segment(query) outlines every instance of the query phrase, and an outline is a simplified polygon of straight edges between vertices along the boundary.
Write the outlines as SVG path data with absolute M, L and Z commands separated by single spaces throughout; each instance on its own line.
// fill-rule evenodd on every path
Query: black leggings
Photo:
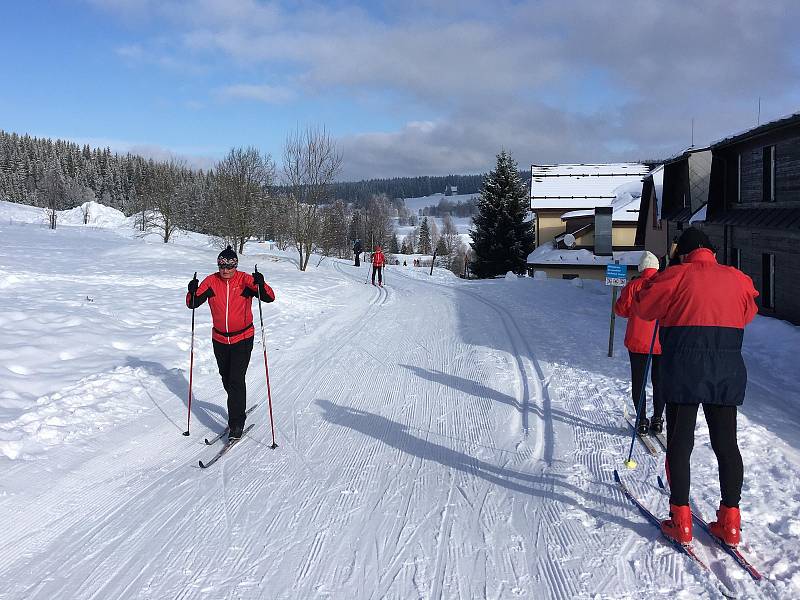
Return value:
M 246 419 L 246 388 L 245 377 L 254 343 L 254 336 L 233 344 L 226 344 L 213 340 L 214 353 L 216 358 L 224 389 L 227 393 L 228 424 L 231 429 L 243 427 Z
M 382 284 L 382 271 L 383 267 L 381 266 L 377 266 L 379 267 L 373 267 L 372 276 L 372 282 L 374 285 L 375 281 L 376 273 L 377 271 L 378 282 Z
M 708 426 L 712 448 L 717 458 L 722 503 L 730 507 L 738 507 L 740 500 L 743 481 L 743 464 L 737 441 L 737 406 L 703 404 L 703 409 Z M 671 492 L 670 503 L 676 505 L 688 505 L 690 485 L 690 459 L 694 443 L 694 436 L 698 405 L 668 403 L 666 407 L 668 448 L 667 453 L 667 463 Z
M 638 405 L 645 375 L 645 368 L 648 354 L 629 352 L 632 382 L 632 397 L 634 410 L 633 415 L 637 414 Z M 664 412 L 664 402 L 661 392 L 659 382 L 659 362 L 660 356 L 653 354 L 650 373 L 653 390 L 653 418 L 662 419 Z M 642 417 L 647 416 L 646 403 L 645 397 L 645 404 L 642 409 Z

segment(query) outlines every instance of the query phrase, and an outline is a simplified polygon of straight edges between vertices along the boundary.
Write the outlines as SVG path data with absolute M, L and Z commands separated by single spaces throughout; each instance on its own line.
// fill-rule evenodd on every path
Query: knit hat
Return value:
M 644 251 L 641 258 L 639 262 L 638 268 L 639 272 L 643 272 L 644 270 L 649 268 L 658 269 L 660 265 L 657 257 L 652 253 L 648 251 Z
M 694 227 L 688 227 L 681 235 L 678 241 L 676 251 L 676 256 L 688 255 L 693 251 L 699 248 L 703 248 L 714 249 L 707 235 L 702 231 Z
M 231 267 L 236 268 L 238 265 L 238 258 L 236 253 L 229 244 L 223 251 L 219 253 L 217 260 L 218 267 Z

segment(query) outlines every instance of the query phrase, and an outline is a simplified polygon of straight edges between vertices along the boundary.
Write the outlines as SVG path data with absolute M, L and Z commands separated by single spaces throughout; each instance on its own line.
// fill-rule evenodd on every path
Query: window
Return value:
M 762 256 L 762 283 L 761 304 L 763 308 L 768 308 L 773 309 L 775 306 L 774 298 L 775 294 L 775 255 L 771 253 L 764 253 Z
M 763 147 L 762 158 L 762 201 L 767 202 L 775 202 L 775 145 Z
M 737 203 L 742 203 L 742 158 L 741 154 L 738 154 L 737 169 Z
M 730 255 L 729 264 L 737 269 L 741 270 L 741 249 L 737 248 L 731 248 Z
M 652 229 L 655 230 L 661 229 L 660 221 L 658 218 L 658 203 L 654 193 L 651 198 L 652 214 Z

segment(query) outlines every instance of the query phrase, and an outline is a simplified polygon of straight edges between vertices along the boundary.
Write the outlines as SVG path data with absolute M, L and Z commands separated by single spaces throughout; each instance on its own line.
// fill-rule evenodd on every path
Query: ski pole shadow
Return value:
M 462 392 L 467 395 L 493 400 L 510 406 L 517 410 L 521 410 L 520 404 L 515 398 L 486 386 L 475 381 L 439 371 L 425 369 L 411 365 L 400 364 L 400 366 L 412 371 L 418 376 Z M 619 433 L 618 428 L 608 426 L 588 421 L 563 410 L 550 408 L 549 415 L 552 419 L 563 422 L 573 427 L 579 426 L 605 433 L 614 434 Z M 543 419 L 546 419 L 546 411 L 536 403 L 529 403 L 529 410 Z
M 611 522 L 646 535 L 648 526 L 602 510 L 593 506 L 609 505 L 623 507 L 629 512 L 632 507 L 627 501 L 613 497 L 611 491 L 616 487 L 610 481 L 605 486 L 606 495 L 591 492 L 565 481 L 558 474 L 539 475 L 517 471 L 496 465 L 411 434 L 408 427 L 386 418 L 366 411 L 339 405 L 324 399 L 315 399 L 322 410 L 322 418 L 330 423 L 351 429 L 380 441 L 403 452 L 431 462 L 437 462 L 444 466 L 474 477 L 478 477 L 505 489 L 546 500 L 559 502 L 568 507 L 576 508 L 603 522 Z
M 431 370 L 411 365 L 401 364 L 399 366 L 411 371 L 419 377 L 476 397 L 483 398 L 487 398 L 510 406 L 517 410 L 521 410 L 519 402 L 513 397 L 486 386 L 478 382 L 453 375 L 436 370 Z
M 162 363 L 147 361 L 129 355 L 126 360 L 126 366 L 142 369 L 152 376 L 161 380 L 170 392 L 181 399 L 183 406 L 187 407 L 188 397 L 188 380 L 180 369 L 167 369 Z M 227 411 L 216 405 L 205 401 L 199 400 L 193 391 L 192 404 L 192 415 L 199 423 L 212 430 L 219 428 L 220 418 L 223 423 L 227 422 Z M 148 396 L 161 414 L 181 432 L 185 431 L 185 423 L 178 422 L 159 405 L 155 398 L 148 392 Z

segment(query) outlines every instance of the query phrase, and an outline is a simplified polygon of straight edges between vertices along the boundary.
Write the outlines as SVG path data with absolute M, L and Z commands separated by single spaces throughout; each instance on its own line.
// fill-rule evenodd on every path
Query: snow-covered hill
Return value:
M 40 210 L 0 203 L 0 434 L 0 599 L 225 598 L 718 598 L 713 580 L 664 543 L 614 486 L 611 472 L 622 465 L 630 438 L 621 425 L 622 407 L 631 393 L 623 323 L 617 322 L 614 358 L 606 358 L 610 292 L 597 282 L 521 279 L 464 282 L 442 270 L 387 267 L 385 289 L 365 285 L 368 270 L 330 259 L 302 274 L 288 256 L 250 243 L 239 264 L 249 272 L 256 262 L 278 297 L 264 312 L 278 449 L 272 451 L 260 331 L 247 376 L 249 405 L 258 402 L 252 434 L 208 471 L 196 464 L 214 453 L 202 440 L 225 425 L 225 401 L 211 346 L 208 308 L 197 309 L 191 437 L 185 437 L 191 313 L 183 304 L 188 279 L 214 270 L 217 250 L 209 238 L 185 232 L 166 245 L 153 236 L 140 239 L 124 217 L 93 206 L 98 221 L 84 227 L 82 214 L 61 215 L 55 232 L 44 227 Z M 717 575 L 745 598 L 800 598 L 800 378 L 794 365 L 800 330 L 786 323 L 758 316 L 744 336 L 750 381 L 738 424 L 746 471 L 743 501 L 745 550 L 770 578 L 758 585 L 698 533 L 698 549 Z M 719 499 L 716 467 L 704 423 L 698 426 L 692 476 L 693 498 L 708 517 Z M 626 473 L 636 491 L 661 516 L 668 504 L 653 483 L 663 471 L 663 456 L 651 457 L 636 447 L 637 470 Z

